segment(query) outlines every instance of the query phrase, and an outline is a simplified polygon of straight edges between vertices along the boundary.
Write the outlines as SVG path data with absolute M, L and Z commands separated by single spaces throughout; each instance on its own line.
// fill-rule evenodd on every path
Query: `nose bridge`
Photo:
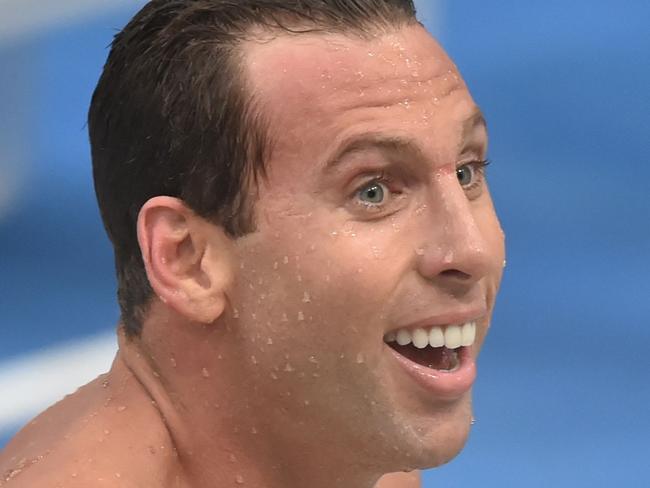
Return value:
M 421 253 L 420 272 L 426 277 L 430 278 L 438 275 L 442 275 L 474 281 L 479 279 L 485 275 L 488 266 L 487 245 L 477 221 L 472 206 L 465 193 L 458 183 L 455 175 L 439 179 L 430 196 L 430 205 L 431 211 L 426 231 L 424 235 L 425 242 Z

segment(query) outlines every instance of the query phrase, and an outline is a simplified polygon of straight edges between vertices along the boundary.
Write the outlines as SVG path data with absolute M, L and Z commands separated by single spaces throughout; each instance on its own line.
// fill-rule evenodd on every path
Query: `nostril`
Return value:
M 468 274 L 462 271 L 455 269 L 449 269 L 441 272 L 440 274 L 445 277 L 452 278 L 459 280 L 467 280 L 471 278 L 471 275 Z

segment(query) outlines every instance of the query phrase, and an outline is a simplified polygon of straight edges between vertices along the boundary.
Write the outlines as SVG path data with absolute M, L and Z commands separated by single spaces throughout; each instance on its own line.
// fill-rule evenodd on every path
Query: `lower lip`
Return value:
M 414 362 L 400 354 L 390 347 L 391 346 L 385 346 L 397 361 L 405 372 L 419 385 L 432 395 L 445 400 L 456 400 L 462 396 L 470 390 L 476 378 L 476 365 L 472 353 L 471 347 L 462 347 L 458 352 L 459 365 L 454 371 L 437 370 L 426 367 Z

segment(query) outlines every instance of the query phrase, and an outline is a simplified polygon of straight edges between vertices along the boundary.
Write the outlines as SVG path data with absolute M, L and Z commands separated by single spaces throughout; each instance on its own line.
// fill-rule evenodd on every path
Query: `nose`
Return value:
M 453 293 L 470 287 L 489 273 L 491 261 L 488 243 L 478 221 L 482 214 L 481 204 L 469 200 L 453 175 L 453 181 L 439 186 L 437 195 L 433 196 L 426 222 L 422 222 L 423 234 L 423 244 L 419 247 L 417 268 L 421 276 L 430 281 L 435 281 Z

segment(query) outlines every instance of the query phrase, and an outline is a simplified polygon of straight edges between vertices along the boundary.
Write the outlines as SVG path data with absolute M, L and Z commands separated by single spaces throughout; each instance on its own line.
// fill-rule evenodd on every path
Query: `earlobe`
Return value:
M 220 317 L 226 306 L 228 289 L 232 280 L 232 254 L 230 250 L 230 241 L 221 228 L 209 222 L 197 215 L 180 200 L 172 197 L 159 196 L 151 199 L 141 208 L 137 224 L 138 238 L 147 275 L 152 288 L 162 302 L 192 322 L 211 323 Z

